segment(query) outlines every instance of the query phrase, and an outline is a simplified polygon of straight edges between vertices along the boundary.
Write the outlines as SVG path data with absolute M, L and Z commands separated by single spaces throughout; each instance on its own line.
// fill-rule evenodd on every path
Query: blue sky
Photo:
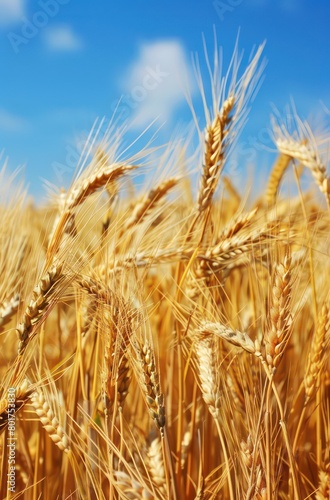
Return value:
M 250 116 L 237 149 L 250 153 L 241 154 L 240 163 L 257 162 L 265 171 L 269 166 L 265 150 L 272 147 L 269 129 L 272 103 L 282 112 L 292 97 L 300 115 L 317 123 L 322 114 L 329 118 L 330 98 L 329 31 L 330 3 L 326 0 L 314 2 L 306 0 L 212 0 L 151 2 L 147 1 L 122 2 L 75 0 L 0 0 L 0 151 L 3 159 L 8 156 L 10 170 L 25 164 L 24 174 L 33 196 L 40 196 L 43 180 L 67 186 L 73 172 L 80 144 L 97 117 L 105 117 L 109 121 L 117 105 L 130 123 L 129 140 L 133 140 L 153 119 L 158 119 L 154 127 L 162 126 L 158 140 L 164 142 L 170 139 L 178 123 L 187 125 L 192 117 L 181 86 L 187 74 L 192 83 L 191 55 L 197 52 L 203 61 L 203 33 L 211 55 L 213 47 L 213 31 L 215 27 L 219 46 L 223 46 L 225 61 L 230 58 L 239 31 L 239 47 L 245 50 L 246 59 L 252 48 L 267 40 L 264 54 L 268 62 L 262 86 L 252 106 Z M 203 115 L 195 85 L 190 84 L 198 115 Z

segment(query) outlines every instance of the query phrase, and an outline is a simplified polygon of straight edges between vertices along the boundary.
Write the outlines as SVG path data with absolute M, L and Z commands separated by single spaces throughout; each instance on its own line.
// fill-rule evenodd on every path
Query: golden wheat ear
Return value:
M 248 335 L 237 330 L 233 330 L 225 326 L 220 323 L 214 323 L 207 321 L 201 323 L 199 330 L 201 335 L 215 335 L 225 340 L 234 346 L 239 347 L 250 353 L 254 354 L 256 352 L 256 348 L 254 343 Z
M 225 102 L 215 118 L 211 124 L 207 126 L 205 136 L 205 150 L 203 166 L 203 172 L 200 183 L 197 202 L 198 211 L 202 212 L 206 210 L 210 204 L 218 183 L 219 178 L 223 167 L 225 155 L 224 146 L 224 139 L 229 132 L 229 128 L 232 118 L 230 114 L 235 104 L 235 100 L 234 96 L 230 96 Z
M 32 393 L 30 397 L 31 404 L 34 408 L 36 413 L 38 416 L 43 427 L 50 438 L 61 451 L 68 453 L 70 449 L 68 436 L 65 431 L 63 426 L 60 423 L 58 418 L 53 411 L 50 406 L 44 395 L 43 391 L 40 389 Z
M 162 433 L 164 432 L 165 422 L 165 413 L 164 396 L 160 388 L 159 374 L 156 365 L 156 361 L 154 351 L 152 346 L 148 340 L 146 340 L 142 343 L 136 344 L 134 347 L 138 363 L 138 372 L 137 374 L 141 384 L 150 415 Z
M 136 313 L 129 303 L 117 294 L 110 300 L 109 309 L 109 317 L 105 319 L 103 327 L 105 331 L 105 354 L 103 366 L 102 385 L 102 390 L 104 397 L 104 403 L 106 415 L 111 417 L 111 412 L 114 412 L 114 403 L 116 403 L 121 412 L 128 392 L 131 381 L 131 370 L 127 352 L 133 332 L 133 320 Z
M 33 291 L 32 297 L 29 304 L 25 309 L 21 323 L 17 326 L 17 330 L 19 338 L 19 345 L 18 354 L 23 354 L 31 335 L 31 333 L 34 327 L 40 320 L 48 307 L 52 297 L 54 294 L 54 288 L 61 278 L 63 277 L 62 272 L 62 266 L 59 264 L 52 266 L 46 274 L 42 277 Z
M 172 177 L 162 182 L 152 189 L 145 195 L 141 199 L 135 206 L 132 213 L 125 221 L 124 225 L 124 229 L 127 230 L 135 226 L 140 224 L 144 219 L 153 209 L 162 198 L 175 186 L 176 186 L 179 181 L 179 177 Z
M 323 137 L 316 137 L 307 122 L 302 121 L 294 109 L 294 115 L 295 127 L 291 133 L 285 123 L 277 123 L 274 118 L 273 123 L 275 142 L 280 153 L 285 156 L 300 163 L 305 167 L 310 170 L 320 190 L 324 194 L 329 209 L 330 206 L 330 179 L 328 174 L 324 157 L 327 157 L 329 151 L 325 151 L 323 155 L 320 151 L 322 148 Z
M 291 258 L 287 255 L 282 263 L 275 265 L 272 290 L 272 303 L 270 311 L 270 329 L 266 337 L 266 357 L 268 364 L 271 369 L 276 369 L 280 361 L 292 330 L 292 322 L 290 306 L 292 289 L 292 275 Z
M 111 191 L 110 196 L 118 191 L 118 183 L 123 177 L 137 168 L 141 163 L 144 157 L 148 156 L 153 150 L 149 149 L 143 149 L 133 156 L 128 157 L 129 146 L 124 151 L 120 151 L 121 132 L 124 132 L 124 127 L 114 131 L 113 123 L 109 125 L 102 136 L 100 132 L 102 125 L 102 121 L 97 130 L 93 129 L 87 139 L 78 165 L 76 174 L 68 191 L 62 191 L 57 198 L 57 213 L 48 242 L 47 255 L 47 265 L 49 265 L 57 254 L 61 246 L 64 233 L 74 235 L 76 230 L 75 225 L 75 217 L 76 209 L 82 205 L 95 193 L 100 192 L 104 189 Z
M 1 306 L 0 309 L 0 332 L 2 331 L 4 326 L 9 323 L 18 310 L 19 305 L 20 303 L 20 299 L 19 294 L 15 294 L 14 296 L 9 299 L 4 301 Z
M 277 159 L 272 168 L 267 187 L 265 196 L 268 206 L 271 207 L 275 205 L 276 200 L 280 183 L 292 159 L 289 155 L 281 153 L 280 154 Z
M 137 166 L 120 164 L 112 164 L 96 168 L 90 172 L 88 176 L 85 174 L 82 179 L 78 178 L 71 188 L 66 196 L 62 195 L 62 205 L 54 225 L 48 247 L 48 261 L 54 257 L 60 246 L 63 235 L 65 231 L 69 232 L 73 223 L 74 209 L 80 205 L 91 195 L 100 189 L 114 182 L 128 172 L 137 168 Z
M 223 404 L 223 394 L 221 390 L 221 380 L 219 362 L 219 351 L 217 347 L 217 343 L 213 334 L 206 335 L 202 335 L 198 329 L 195 333 L 196 339 L 194 343 L 194 347 L 197 364 L 198 378 L 203 399 L 208 409 L 214 420 L 218 434 L 225 463 L 226 476 L 228 487 L 228 498 L 235 499 L 234 494 L 233 483 L 231 475 L 231 462 L 228 451 L 228 445 L 225 438 L 224 427 L 222 424 L 221 411 Z
M 318 380 L 321 369 L 324 363 L 324 358 L 326 343 L 326 338 L 330 330 L 330 316 L 327 304 L 323 304 L 316 329 L 313 336 L 310 353 L 309 352 L 308 361 L 304 377 L 305 393 L 306 402 L 312 398 L 318 388 Z
M 209 207 L 219 182 L 220 177 L 233 146 L 244 123 L 250 98 L 253 96 L 264 68 L 264 62 L 260 62 L 263 46 L 261 44 L 242 76 L 238 78 L 239 68 L 239 61 L 238 50 L 236 46 L 226 77 L 223 77 L 218 71 L 221 66 L 216 50 L 215 55 L 213 73 L 206 53 L 207 64 L 211 75 L 211 85 L 213 104 L 211 114 L 206 104 L 205 88 L 198 64 L 196 70 L 198 83 L 204 106 L 206 121 L 206 127 L 204 132 L 199 132 L 204 147 L 202 173 L 197 199 L 197 212 L 202 213 Z M 198 130 L 197 120 L 192 106 L 191 107 Z

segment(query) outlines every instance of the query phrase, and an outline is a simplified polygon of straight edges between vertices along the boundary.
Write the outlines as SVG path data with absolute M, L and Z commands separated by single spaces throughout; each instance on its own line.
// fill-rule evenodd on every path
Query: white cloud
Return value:
M 75 51 L 81 49 L 83 45 L 81 40 L 74 32 L 70 25 L 58 25 L 56 26 L 48 27 L 43 34 L 45 44 L 48 49 L 54 51 Z
M 156 42 L 141 45 L 137 60 L 132 63 L 127 72 L 125 77 L 121 83 L 124 94 L 118 110 L 122 110 L 124 114 L 133 120 L 132 126 L 136 128 L 147 126 L 157 117 L 162 122 L 170 120 L 176 108 L 184 101 L 188 83 L 192 79 L 188 77 L 189 72 L 186 54 L 184 49 L 180 42 L 173 40 L 161 40 Z
M 4 27 L 20 22 L 25 13 L 25 4 L 26 4 L 25 0 L 0 0 L 0 27 Z
M 0 130 L 4 132 L 19 132 L 26 129 L 28 125 L 26 121 L 22 118 L 15 115 L 2 108 L 0 108 Z

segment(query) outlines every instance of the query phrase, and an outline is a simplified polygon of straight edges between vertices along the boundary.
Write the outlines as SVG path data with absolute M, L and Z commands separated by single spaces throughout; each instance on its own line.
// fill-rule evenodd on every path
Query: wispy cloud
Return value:
M 161 40 L 155 42 L 141 45 L 137 60 L 129 66 L 121 85 L 124 92 L 119 109 L 131 117 L 135 128 L 143 127 L 151 123 L 155 118 L 159 118 L 162 122 L 170 120 L 178 106 L 185 100 L 185 94 L 189 80 L 189 66 L 184 48 L 178 40 Z
M 21 21 L 21 18 L 25 15 L 25 11 L 26 1 L 24 0 L 0 0 L 0 27 L 7 27 Z
M 58 25 L 56 26 L 49 27 L 44 31 L 43 36 L 44 42 L 47 48 L 52 51 L 57 51 L 68 52 L 80 50 L 83 46 L 82 41 L 79 36 L 75 33 L 70 25 Z
M 27 121 L 18 116 L 13 114 L 2 108 L 0 108 L 0 131 L 5 132 L 20 132 L 26 130 L 28 127 Z

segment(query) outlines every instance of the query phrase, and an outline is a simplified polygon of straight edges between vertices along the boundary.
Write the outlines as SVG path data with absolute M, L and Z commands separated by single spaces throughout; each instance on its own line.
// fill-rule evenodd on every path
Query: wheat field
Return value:
M 261 46 L 242 72 L 235 54 L 228 75 L 221 77 L 216 53 L 211 74 L 212 100 L 208 102 L 203 91 L 206 82 L 198 79 L 205 108 L 205 127 L 198 131 L 201 145 L 195 154 L 187 158 L 185 141 L 172 139 L 164 148 L 147 147 L 130 157 L 120 149 L 122 130 L 113 124 L 102 138 L 94 128 L 69 189 L 51 193 L 45 207 L 27 201 L 27 193 L 2 171 L 1 188 L 0 374 L 1 486 L 0 498 L 45 499 L 303 499 L 330 500 L 330 299 L 329 294 L 330 258 L 329 231 L 330 185 L 327 169 L 328 136 L 316 132 L 296 114 L 293 129 L 284 118 L 273 122 L 273 137 L 279 155 L 260 192 L 239 190 L 225 167 L 235 150 L 237 135 L 246 118 L 249 102 L 259 82 L 263 67 Z M 245 173 L 239 185 L 256 182 Z M 139 174 L 146 170 L 144 185 L 139 186 Z

